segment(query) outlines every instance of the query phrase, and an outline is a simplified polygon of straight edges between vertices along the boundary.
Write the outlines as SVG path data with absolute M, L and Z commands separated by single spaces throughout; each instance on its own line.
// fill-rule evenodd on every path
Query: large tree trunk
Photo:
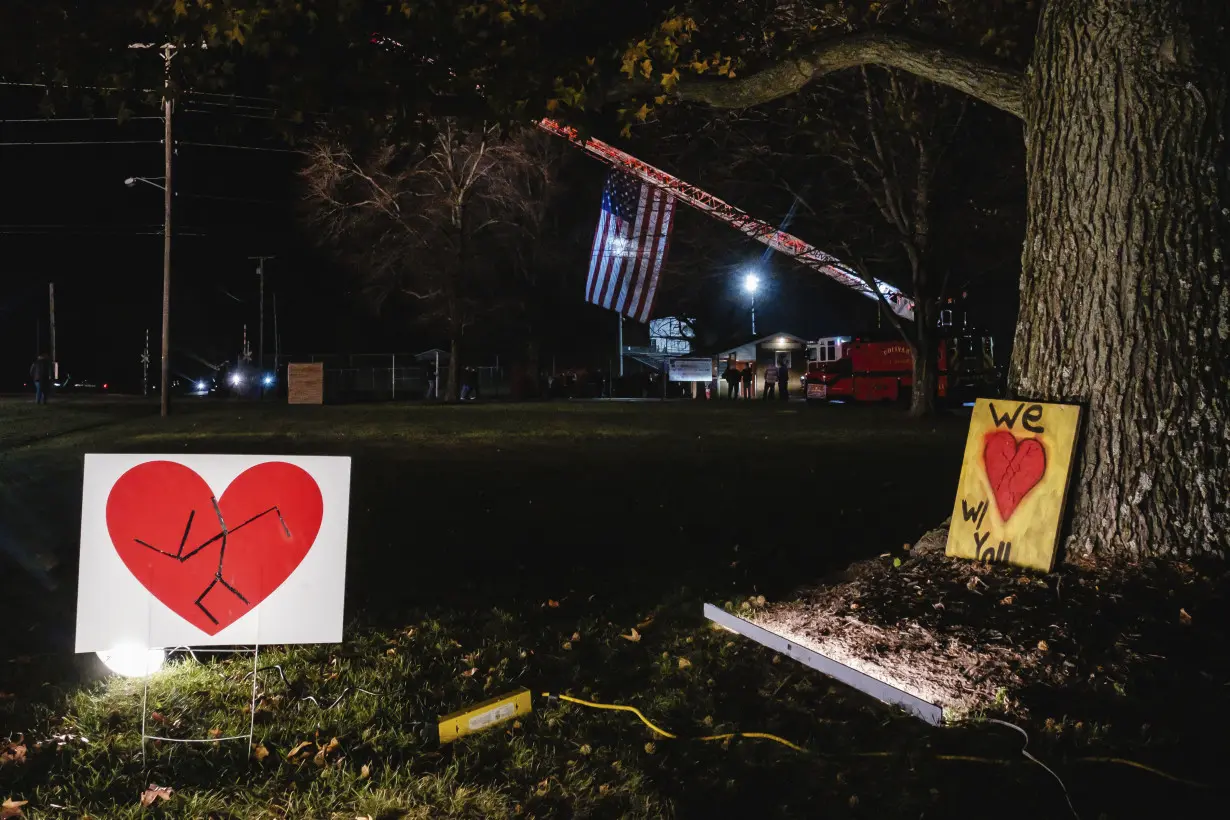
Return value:
M 450 323 L 450 354 L 448 370 L 448 379 L 445 398 L 446 402 L 458 402 L 460 397 L 461 358 L 460 351 L 460 341 L 462 330 L 460 321 L 454 318 Z
M 1043 11 L 1025 97 L 1029 208 L 1011 386 L 1018 396 L 1085 404 L 1084 443 L 1073 480 L 1074 510 L 1067 545 L 1069 553 L 1113 557 L 1230 552 L 1230 438 L 1226 372 L 1230 354 L 1230 279 L 1225 262 L 1230 193 L 1227 177 L 1227 94 L 1230 82 L 1223 42 L 1227 0 L 1136 2 L 1125 0 L 1051 0 Z
M 919 325 L 916 329 L 916 338 L 912 346 L 912 382 L 909 415 L 914 418 L 925 418 L 935 415 L 938 380 L 937 347 L 934 327 Z

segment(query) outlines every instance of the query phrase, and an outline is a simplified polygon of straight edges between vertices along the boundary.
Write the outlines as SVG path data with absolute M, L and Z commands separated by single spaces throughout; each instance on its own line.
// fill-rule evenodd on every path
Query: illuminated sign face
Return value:
M 1009 563 L 1049 572 L 1053 567 L 1060 525 L 1072 468 L 1072 461 L 1081 411 L 1080 406 L 980 399 L 974 407 L 947 543 L 947 555 L 974 559 L 989 563 Z

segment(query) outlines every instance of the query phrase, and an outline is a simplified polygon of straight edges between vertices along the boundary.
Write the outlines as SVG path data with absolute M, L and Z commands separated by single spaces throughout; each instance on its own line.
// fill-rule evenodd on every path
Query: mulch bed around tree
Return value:
M 1204 715 L 1230 700 L 1230 655 L 1228 638 L 1230 573 L 1222 563 L 1199 567 L 1187 563 L 1154 561 L 1129 565 L 1070 560 L 1048 574 L 945 557 L 946 524 L 911 546 L 856 564 L 793 601 L 757 607 L 757 601 L 743 604 L 742 616 L 778 634 L 945 708 L 945 721 L 988 710 L 1049 724 L 1067 719 L 1090 721 L 1157 720 L 1162 712 L 1179 721 L 1187 711 Z

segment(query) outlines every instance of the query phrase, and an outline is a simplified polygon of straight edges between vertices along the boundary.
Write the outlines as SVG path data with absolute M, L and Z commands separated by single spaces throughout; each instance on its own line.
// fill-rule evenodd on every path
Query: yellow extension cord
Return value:
M 816 754 L 775 734 L 757 732 L 737 732 L 689 738 L 682 738 L 654 724 L 636 707 L 624 705 L 599 703 L 561 694 L 541 693 L 544 698 L 555 699 L 595 709 L 628 712 L 634 715 L 655 733 L 668 739 L 687 739 L 701 741 L 721 741 L 738 737 L 771 740 L 800 753 Z M 1086 757 L 1075 759 L 1079 762 L 1118 764 L 1142 770 L 1171 781 L 1197 788 L 1212 788 L 1207 784 L 1186 779 L 1129 759 L 1114 757 Z M 941 755 L 932 756 L 938 760 L 956 762 L 969 762 L 999 765 L 1006 765 L 1015 761 L 967 755 Z M 850 755 L 856 757 L 893 757 L 893 752 L 863 752 Z

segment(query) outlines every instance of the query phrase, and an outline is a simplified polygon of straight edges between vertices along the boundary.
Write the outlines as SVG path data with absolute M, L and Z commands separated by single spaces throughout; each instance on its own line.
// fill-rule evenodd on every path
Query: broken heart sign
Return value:
M 1081 411 L 1079 406 L 983 399 L 975 402 L 948 539 L 947 554 L 989 562 L 1005 562 L 1047 571 L 1052 569 L 1069 484 Z
M 178 457 L 87 455 L 83 490 L 81 564 L 78 604 L 77 651 L 99 651 L 124 646 L 156 647 L 231 644 L 337 642 L 341 637 L 350 462 L 345 458 L 210 455 Z
M 118 556 L 145 589 L 175 613 L 210 636 L 216 634 L 261 603 L 295 571 L 314 544 L 323 516 L 323 500 L 318 486 L 310 474 L 296 465 L 271 461 L 249 467 L 218 494 L 190 467 L 171 461 L 150 461 L 136 466 L 122 475 L 109 492 L 106 510 L 107 529 Z

